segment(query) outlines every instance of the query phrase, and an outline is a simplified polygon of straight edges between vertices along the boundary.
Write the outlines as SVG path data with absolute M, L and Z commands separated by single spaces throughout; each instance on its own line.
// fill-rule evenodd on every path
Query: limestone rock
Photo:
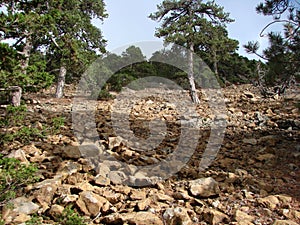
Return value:
M 2 211 L 2 216 L 5 221 L 11 221 L 18 216 L 20 216 L 20 214 L 22 218 L 26 218 L 23 216 L 27 215 L 31 215 L 35 213 L 39 210 L 40 206 L 34 203 L 25 197 L 20 197 L 9 201 L 8 205 L 10 205 L 13 207 L 4 207 Z
M 164 220 L 165 220 L 168 225 L 175 225 L 179 224 L 186 225 L 192 225 L 193 223 L 193 222 L 190 218 L 186 209 L 178 207 L 176 208 L 170 208 L 166 209 L 166 210 L 163 215 Z
M 253 139 L 243 139 L 243 143 L 252 145 L 256 145 L 257 144 L 257 140 L 252 138 Z
M 216 181 L 212 178 L 201 178 L 196 180 L 190 181 L 189 185 L 190 187 L 190 191 L 193 196 L 200 197 L 209 197 L 218 195 L 220 192 L 219 186 L 217 181 Z
M 238 222 L 247 222 L 245 221 L 251 222 L 255 220 L 255 217 L 247 214 L 248 213 L 242 212 L 244 211 L 237 210 L 235 214 L 235 220 Z
M 111 214 L 107 216 L 103 219 L 103 222 L 106 224 L 126 224 L 145 225 L 164 225 L 163 221 L 156 215 L 150 212 L 131 212 L 129 213 L 122 213 L 124 214 L 117 213 Z
M 104 197 L 97 195 L 92 192 L 88 191 L 81 192 L 78 200 L 76 203 L 77 205 L 83 213 L 88 216 L 96 216 L 101 212 L 105 212 L 109 210 L 110 204 Z
M 260 204 L 264 206 L 270 208 L 268 209 L 274 210 L 280 202 L 278 198 L 275 196 L 271 196 L 273 195 L 269 196 L 268 196 L 264 198 L 259 198 L 258 197 L 257 202 Z
M 52 205 L 51 209 L 49 210 L 49 214 L 54 218 L 56 218 L 61 215 L 62 215 L 63 211 L 64 211 L 64 207 L 63 207 L 59 205 Z
M 63 156 L 68 158 L 75 159 L 79 159 L 81 157 L 81 153 L 79 149 L 79 146 L 78 146 L 66 145 L 68 146 L 64 146 L 62 149 Z
M 229 220 L 229 217 L 225 214 L 217 210 L 212 209 L 210 210 L 205 210 L 204 213 L 204 220 L 210 224 L 212 225 L 216 225 L 220 224 Z
M 275 225 L 297 225 L 299 224 L 290 220 L 277 220 L 272 224 Z

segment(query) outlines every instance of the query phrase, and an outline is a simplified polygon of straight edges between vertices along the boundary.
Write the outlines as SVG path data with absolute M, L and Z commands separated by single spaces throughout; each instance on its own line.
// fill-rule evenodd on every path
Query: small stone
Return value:
M 211 209 L 212 210 L 208 210 L 204 211 L 204 220 L 210 224 L 213 225 L 217 225 L 229 220 L 229 217 L 225 214 L 217 210 Z
M 178 207 L 176 208 L 169 208 L 164 212 L 163 217 L 166 222 L 166 224 L 171 225 L 183 224 L 186 225 L 192 225 L 194 224 L 190 217 L 189 216 L 187 210 L 183 208 Z
M 13 219 L 13 223 L 18 224 L 24 223 L 30 220 L 32 218 L 28 215 L 24 214 L 21 214 L 17 216 Z
M 267 153 L 269 154 L 264 154 L 260 155 L 257 157 L 255 158 L 259 161 L 268 161 L 273 160 L 276 156 L 273 154 L 271 154 Z
M 62 148 L 63 156 L 67 158 L 73 159 L 77 159 L 81 158 L 81 153 L 79 147 L 80 146 L 76 146 L 68 145 L 69 146 L 65 146 Z
M 126 224 L 145 225 L 164 225 L 163 221 L 156 215 L 154 213 L 148 212 L 130 212 L 132 213 L 127 213 L 121 214 L 117 213 L 111 214 L 105 217 L 103 221 L 106 224 Z
M 111 150 L 116 147 L 119 147 L 122 143 L 123 139 L 120 137 L 109 137 L 109 150 Z
M 64 207 L 63 207 L 59 205 L 52 205 L 51 209 L 49 210 L 49 214 L 54 218 L 56 218 L 61 215 L 62 215 L 63 211 L 64 211 Z
M 274 220 L 276 221 L 272 224 L 275 225 L 297 225 L 299 224 L 290 220 Z
M 113 184 L 117 185 L 119 184 L 123 184 L 124 181 L 125 183 L 126 178 L 127 180 L 125 173 L 124 173 L 120 171 L 111 171 L 108 176 L 108 177 Z
M 263 198 L 259 198 L 258 197 L 257 202 L 260 204 L 266 207 L 267 207 L 272 210 L 276 209 L 277 205 L 280 203 L 279 199 L 275 196 L 271 196 L 273 195 Z
M 256 96 L 254 94 L 248 91 L 244 91 L 243 93 L 246 97 L 250 98 L 254 98 Z
M 149 208 L 152 201 L 150 198 L 146 198 L 148 199 L 144 199 L 140 201 L 137 203 L 137 207 L 140 211 L 144 211 L 148 209 Z
M 243 143 L 252 145 L 256 145 L 257 144 L 257 140 L 255 139 L 243 139 Z
M 39 206 L 31 201 L 25 197 L 20 197 L 9 201 L 7 205 L 11 206 L 13 207 L 4 207 L 2 211 L 2 216 L 4 220 L 12 221 L 12 219 L 19 215 L 25 214 L 23 215 L 31 215 L 35 213 L 39 210 L 40 206 Z
M 109 201 L 104 198 L 104 197 L 97 195 L 90 191 L 85 191 L 81 193 L 80 194 L 78 201 L 76 203 L 77 205 L 83 213 L 88 216 L 97 216 L 101 211 L 104 212 L 108 211 L 109 209 L 110 204 Z
M 217 182 L 212 178 L 202 178 L 192 181 L 191 180 L 189 184 L 190 186 L 190 191 L 193 196 L 200 197 L 209 197 L 218 195 L 220 192 L 219 186 Z
M 131 200 L 141 200 L 146 199 L 146 194 L 144 190 L 137 190 L 133 189 L 131 192 L 130 196 Z
M 22 163 L 26 165 L 29 165 L 29 161 L 27 160 L 25 152 L 22 150 L 20 149 L 18 150 L 13 151 L 6 157 L 10 158 L 14 158 L 18 160 Z
M 108 186 L 110 183 L 110 179 L 106 177 L 100 176 L 102 175 L 97 175 L 94 180 L 96 182 L 94 183 L 100 186 Z
M 255 220 L 255 217 L 247 214 L 248 213 L 243 212 L 239 210 L 237 210 L 235 214 L 235 220 L 238 222 L 243 222 L 247 221 L 251 222 Z

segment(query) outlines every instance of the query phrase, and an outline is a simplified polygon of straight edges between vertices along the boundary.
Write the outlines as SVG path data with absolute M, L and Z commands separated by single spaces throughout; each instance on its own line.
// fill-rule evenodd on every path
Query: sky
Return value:
M 108 52 L 123 46 L 145 41 L 163 41 L 163 39 L 159 39 L 154 36 L 155 28 L 159 26 L 159 23 L 148 18 L 149 14 L 156 11 L 158 5 L 163 1 L 161 0 L 128 0 L 124 1 L 116 0 L 105 0 L 106 7 L 109 17 L 104 20 L 103 24 L 97 23 L 97 24 L 101 29 L 106 40 L 108 40 L 107 47 Z M 235 22 L 227 25 L 229 37 L 237 40 L 240 42 L 238 53 L 251 59 L 256 57 L 252 54 L 247 54 L 242 46 L 249 41 L 259 41 L 261 48 L 262 49 L 268 45 L 267 37 L 260 37 L 260 32 L 272 19 L 272 17 L 260 15 L 256 13 L 255 8 L 262 0 L 215 0 L 216 4 L 223 6 L 225 12 L 229 12 L 231 18 L 235 19 Z M 280 30 L 281 26 L 271 26 L 271 30 Z

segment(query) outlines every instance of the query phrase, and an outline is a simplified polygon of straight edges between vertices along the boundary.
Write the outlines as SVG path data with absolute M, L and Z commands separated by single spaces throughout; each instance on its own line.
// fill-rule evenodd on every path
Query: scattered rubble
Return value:
M 64 208 L 70 205 L 92 224 L 174 225 L 179 224 L 190 225 L 194 224 L 205 225 L 230 224 L 269 225 L 291 225 L 300 223 L 300 147 L 299 140 L 300 118 L 296 103 L 300 98 L 299 93 L 294 93 L 293 97 L 284 97 L 265 99 L 259 95 L 259 91 L 250 85 L 232 86 L 224 88 L 224 100 L 228 110 L 227 115 L 213 115 L 208 104 L 209 99 L 201 95 L 202 103 L 195 110 L 196 114 L 181 118 L 173 102 L 165 101 L 162 93 L 155 97 L 153 90 L 147 92 L 148 96 L 133 105 L 129 115 L 121 115 L 120 119 L 128 118 L 130 129 L 137 138 L 145 140 L 150 137 L 157 141 L 157 148 L 151 148 L 151 143 L 140 146 L 116 134 L 111 116 L 114 101 L 99 101 L 95 114 L 95 127 L 99 136 L 92 140 L 94 133 L 90 130 L 91 126 L 82 121 L 82 126 L 72 127 L 71 115 L 72 107 L 72 99 L 61 99 L 37 98 L 28 102 L 28 124 L 34 124 L 41 128 L 54 116 L 65 116 L 66 122 L 59 134 L 54 134 L 25 145 L 18 143 L 3 146 L 3 154 L 20 159 L 24 164 L 35 163 L 39 168 L 40 181 L 24 189 L 24 196 L 11 201 L 13 208 L 2 207 L 2 216 L 7 224 L 22 224 L 29 220 L 32 214 L 43 215 L 45 224 L 53 224 L 51 220 L 57 215 L 61 215 Z M 223 143 L 211 165 L 203 170 L 199 166 L 210 136 L 210 126 L 216 121 L 220 122 L 226 118 L 227 126 Z M 169 166 L 170 171 L 164 170 L 164 166 L 161 162 L 167 161 L 170 154 L 174 153 L 181 139 L 181 128 L 186 125 L 193 133 L 197 128 L 200 132 L 196 147 L 190 158 L 183 152 L 173 159 L 175 163 Z M 181 101 L 181 95 L 189 96 L 187 91 L 168 90 L 166 94 L 177 96 L 176 101 Z M 157 133 L 151 131 L 151 123 L 154 119 L 165 124 Z M 189 142 L 195 141 L 192 134 L 184 144 L 188 148 Z M 82 132 L 81 140 L 75 137 L 73 131 Z M 165 171 L 167 179 L 161 179 L 160 172 Z M 186 163 L 180 166 L 180 161 L 186 159 Z M 125 105 L 132 99 L 129 95 Z M 172 175 L 172 169 L 179 171 Z M 149 171 L 142 168 L 150 166 Z M 215 155 L 209 153 L 207 157 Z

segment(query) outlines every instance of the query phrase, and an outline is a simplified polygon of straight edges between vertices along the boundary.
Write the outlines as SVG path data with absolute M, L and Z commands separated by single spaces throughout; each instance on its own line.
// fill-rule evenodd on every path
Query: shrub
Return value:
M 0 154 L 0 206 L 6 205 L 7 201 L 8 201 L 14 198 L 19 190 L 24 186 L 37 181 L 39 179 L 38 178 L 35 174 L 38 168 L 31 164 L 30 165 L 26 165 L 22 164 L 19 160 L 12 158 L 7 158 Z
M 85 221 L 84 223 L 84 218 L 80 216 L 80 215 L 71 208 L 71 206 L 67 206 L 64 210 L 62 215 L 58 218 L 58 221 L 60 225 L 86 225 Z

